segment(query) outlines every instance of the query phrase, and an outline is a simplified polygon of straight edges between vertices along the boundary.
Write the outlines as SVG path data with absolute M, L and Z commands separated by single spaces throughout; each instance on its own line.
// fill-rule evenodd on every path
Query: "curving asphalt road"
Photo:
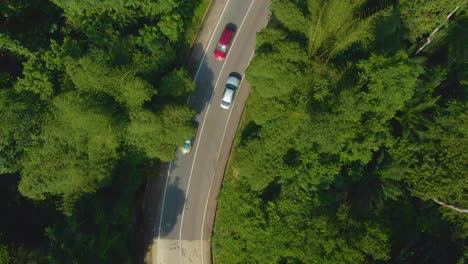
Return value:
M 233 107 L 229 110 L 221 109 L 219 104 L 227 77 L 232 71 L 243 75 L 253 55 L 255 44 L 255 34 L 267 24 L 269 9 L 269 0 L 227 0 L 214 27 L 206 27 L 201 30 L 210 30 L 211 37 L 203 50 L 203 54 L 195 75 L 196 90 L 188 103 L 197 111 L 196 119 L 199 124 L 194 146 L 191 153 L 184 156 L 178 151 L 176 157 L 170 164 L 163 192 L 160 201 L 158 236 L 153 247 L 157 251 L 153 255 L 153 263 L 173 264 L 178 263 L 211 263 L 210 250 L 210 241 L 216 207 L 216 199 L 221 183 L 230 149 L 248 93 L 247 83 L 243 80 Z M 221 62 L 213 60 L 213 51 L 226 24 L 231 23 L 237 25 L 237 31 L 230 50 L 225 60 Z

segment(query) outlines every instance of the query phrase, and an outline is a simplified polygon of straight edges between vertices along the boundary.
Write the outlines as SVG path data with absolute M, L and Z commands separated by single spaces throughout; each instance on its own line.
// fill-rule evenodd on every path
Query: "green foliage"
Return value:
M 190 122 L 194 113 L 181 98 L 189 95 L 194 89 L 194 84 L 182 68 L 181 60 L 189 48 L 185 40 L 193 38 L 208 1 L 180 1 L 170 0 L 148 1 L 112 1 L 4 0 L 0 6 L 2 21 L 0 25 L 0 48 L 2 52 L 0 70 L 0 174 L 15 173 L 20 183 L 7 183 L 8 197 L 4 201 L 6 208 L 17 207 L 32 214 L 43 225 L 30 227 L 30 231 L 20 222 L 12 227 L 9 223 L 14 216 L 8 213 L 0 222 L 0 233 L 5 229 L 5 225 L 18 231 L 21 236 L 10 235 L 7 239 L 12 263 L 136 263 L 135 232 L 141 186 L 146 176 L 145 166 L 172 159 L 175 147 L 194 133 Z M 33 199 L 31 209 L 18 202 L 23 196 Z M 43 204 L 54 209 L 59 205 L 59 213 L 43 209 Z M 153 98 L 159 86 L 163 94 Z M 193 17 L 196 9 L 198 18 Z M 42 236 L 34 237 L 37 232 Z
M 308 8 L 311 15 L 310 28 L 308 31 L 308 53 L 315 56 L 325 61 L 335 56 L 339 53 L 347 49 L 356 43 L 366 44 L 374 39 L 372 32 L 375 22 L 381 13 L 385 13 L 385 9 L 365 17 L 364 16 L 358 17 L 356 14 L 360 12 L 360 8 L 367 2 L 363 0 L 353 1 L 342 1 L 338 0 L 326 1 L 316 1 L 308 1 Z
M 164 45 L 162 41 L 162 37 L 160 33 L 159 29 L 157 26 L 149 25 L 145 25 L 144 27 L 139 30 L 139 35 L 136 40 L 136 43 L 141 47 L 146 49 L 152 53 L 154 54 L 158 54 L 160 50 L 164 48 Z
M 158 26 L 162 34 L 168 38 L 170 42 L 176 42 L 178 41 L 183 29 L 183 22 L 181 16 L 177 14 L 170 14 L 172 15 L 163 16 L 159 22 L 158 21 Z
M 436 42 L 426 50 L 429 59 L 411 59 L 404 38 L 414 44 L 430 33 L 458 3 L 454 1 L 398 1 L 392 10 L 392 1 L 303 1 L 273 0 L 272 27 L 257 35 L 257 54 L 246 73 L 252 88 L 246 114 L 254 129 L 239 142 L 221 193 L 214 243 L 214 256 L 217 263 L 412 263 L 417 262 L 454 263 L 462 257 L 468 222 L 465 215 L 432 202 L 436 198 L 453 205 L 466 208 L 467 130 L 465 34 L 466 17 L 461 10 Z M 46 236 L 32 245 L 14 243 L 0 247 L 0 261 L 9 258 L 12 263 L 135 263 L 136 194 L 143 178 L 148 158 L 168 161 L 174 157 L 174 148 L 194 133 L 190 121 L 195 113 L 186 106 L 178 103 L 194 89 L 194 84 L 175 59 L 184 57 L 193 14 L 198 1 L 53 0 L 47 1 L 4 0 L 1 5 L 0 48 L 6 56 L 0 57 L 0 174 L 17 173 L 22 176 L 18 187 L 22 195 L 34 199 L 32 214 L 44 223 L 35 231 Z M 6 207 L 17 206 L 23 209 L 16 183 L 7 183 L 8 199 L 3 199 Z M 55 215 L 40 206 L 58 203 L 67 215 Z M 25 225 L 8 225 L 23 234 Z M 7 241 L 22 240 L 12 235 Z
M 16 50 L 21 57 L 28 56 L 33 52 L 40 52 L 49 46 L 50 39 L 54 39 L 58 36 L 57 32 L 60 31 L 61 24 L 61 14 L 60 9 L 48 0 L 38 0 L 34 1 L 20 0 L 4 0 L 0 6 L 2 17 L 2 22 L 0 26 L 1 35 L 0 39 L 0 47 L 5 44 L 3 36 L 10 36 L 14 43 L 6 44 L 10 47 Z
M 182 144 L 185 139 L 190 137 L 193 132 L 190 121 L 193 115 L 193 111 L 186 106 L 167 106 L 161 113 L 157 114 L 144 110 L 131 113 L 131 121 L 127 129 L 126 143 L 145 153 L 148 158 L 157 158 L 163 161 L 169 161 L 175 156 L 175 146 Z
M 33 57 L 23 64 L 23 72 L 24 78 L 19 79 L 16 83 L 14 89 L 20 92 L 25 91 L 31 92 L 38 95 L 43 100 L 48 100 L 52 97 L 54 92 L 54 88 L 49 73 L 42 64 L 41 60 L 37 57 Z
M 143 164 L 143 157 L 133 153 L 129 153 L 125 160 L 118 164 L 117 174 L 113 177 L 112 188 L 107 188 L 97 191 L 95 195 L 85 197 L 77 202 L 74 214 L 62 222 L 58 222 L 51 226 L 46 228 L 45 233 L 51 243 L 51 250 L 55 253 L 56 263 L 70 262 L 75 263 L 105 263 L 109 262 L 130 263 L 136 263 L 136 248 L 132 238 L 135 236 L 136 216 L 138 208 L 134 203 L 135 193 L 144 179 L 145 170 L 155 169 Z M 69 239 L 70 235 L 74 239 Z
M 254 122 L 258 125 L 263 125 L 269 122 L 278 118 L 278 114 L 281 113 L 281 114 L 288 113 L 286 109 L 285 103 L 279 98 L 263 98 L 258 95 L 254 90 L 250 95 L 249 102 L 247 106 L 249 110 L 249 113 Z
M 174 98 L 181 97 L 186 97 L 190 95 L 195 89 L 195 85 L 193 81 L 190 77 L 187 71 L 183 69 L 179 69 L 172 72 L 166 76 L 161 79 L 160 87 L 160 91 L 161 95 Z
M 84 99 L 73 93 L 68 93 L 54 98 L 54 108 L 51 115 L 43 126 L 41 135 L 39 137 L 41 144 L 27 150 L 26 155 L 22 163 L 22 177 L 18 188 L 23 195 L 35 199 L 44 199 L 52 195 L 57 195 L 63 198 L 65 212 L 70 213 L 70 204 L 83 194 L 93 192 L 103 184 L 111 175 L 115 166 L 115 161 L 118 157 L 117 149 L 119 145 L 110 117 L 98 110 L 95 106 L 85 103 Z
M 372 55 L 369 60 L 360 62 L 358 66 L 360 70 L 360 83 L 366 86 L 366 92 L 359 93 L 358 97 L 363 103 L 359 106 L 360 110 L 372 112 L 383 122 L 390 120 L 394 116 L 397 111 L 401 110 L 412 97 L 419 83 L 419 77 L 424 71 L 421 60 L 415 60 L 409 59 L 408 55 L 403 52 L 399 52 L 393 56 L 388 57 Z
M 265 28 L 261 31 L 257 33 L 256 37 L 256 41 L 257 53 L 267 53 L 275 50 L 275 44 L 282 41 L 286 40 L 287 36 L 287 35 L 284 31 L 274 28 L 266 27 L 268 28 Z
M 373 153 L 383 146 L 391 146 L 392 142 L 387 123 L 395 116 L 397 112 L 404 108 L 406 102 L 411 99 L 419 83 L 418 79 L 423 71 L 421 61 L 409 59 L 407 55 L 401 52 L 393 57 L 372 55 L 368 60 L 363 60 L 358 64 L 359 74 L 359 80 L 356 88 L 343 90 L 339 94 L 337 105 L 332 111 L 315 116 L 311 125 L 314 132 L 311 139 L 318 144 L 321 152 L 340 155 L 340 159 L 345 162 L 360 161 L 366 163 L 370 161 Z
M 32 54 L 29 50 L 25 48 L 17 41 L 5 34 L 0 32 L 0 50 L 7 50 L 21 56 L 28 57 L 32 55 Z
M 178 5 L 174 0 L 167 0 L 155 2 L 142 2 L 134 1 L 130 2 L 122 0 L 101 1 L 91 0 L 82 1 L 74 0 L 70 1 L 64 0 L 53 0 L 53 2 L 63 10 L 69 22 L 71 22 L 75 27 L 82 28 L 89 30 L 93 28 L 99 30 L 100 25 L 107 23 L 105 22 L 112 22 L 112 25 L 108 23 L 109 26 L 114 27 L 122 27 L 134 23 L 134 20 L 139 18 L 146 17 L 154 18 L 159 15 L 168 13 Z M 93 21 L 99 20 L 99 23 L 92 23 Z
M 79 91 L 100 94 L 104 94 L 113 97 L 117 102 L 130 109 L 136 109 L 141 108 L 144 102 L 150 100 L 151 96 L 156 92 L 146 81 L 136 76 L 135 72 L 131 70 L 121 69 L 113 69 L 102 63 L 99 63 L 100 58 L 84 57 L 77 61 L 71 60 L 67 61 L 66 69 L 68 76 Z
M 39 129 L 42 119 L 43 106 L 35 97 L 23 92 L 18 92 L 12 89 L 4 89 L 0 91 L 0 149 L 2 154 L 0 157 L 0 174 L 16 172 L 18 169 L 18 160 L 25 149 L 32 145 L 36 141 L 35 136 L 39 134 Z
M 421 131 L 421 136 L 417 145 L 412 144 L 404 139 L 394 151 L 394 157 L 401 168 L 404 179 L 409 183 L 413 191 L 413 194 L 425 200 L 438 199 L 450 204 L 454 204 L 462 208 L 468 208 L 466 201 L 466 195 L 468 187 L 466 180 L 468 176 L 468 158 L 465 149 L 468 144 L 468 109 L 465 103 L 454 102 L 450 102 L 446 110 L 442 111 L 435 119 L 435 123 L 430 125 L 426 131 Z
M 287 94 L 294 89 L 305 85 L 307 81 L 304 77 L 307 55 L 298 43 L 291 41 L 282 41 L 281 35 L 277 35 L 275 31 L 267 31 L 262 36 L 263 45 L 270 45 L 273 49 L 267 53 L 262 53 L 258 54 L 246 73 L 259 96 L 265 98 L 269 98 L 276 97 Z M 289 80 L 295 80 L 293 83 Z
M 192 45 L 193 41 L 194 41 L 199 29 L 200 28 L 206 13 L 211 3 L 211 0 L 200 0 L 200 1 L 195 7 L 193 12 L 193 16 L 190 23 L 188 23 L 187 28 L 185 32 L 186 37 L 185 37 L 187 44 Z
M 423 37 L 427 36 L 440 25 L 447 22 L 446 18 L 448 14 L 454 10 L 456 6 L 462 5 L 464 1 L 454 0 L 430 0 L 417 2 L 410 0 L 404 0 L 399 2 L 399 7 L 406 32 L 405 36 L 410 42 L 415 43 L 419 41 Z
M 279 22 L 292 32 L 303 33 L 301 34 L 307 35 L 307 30 L 310 22 L 304 13 L 295 2 L 287 1 L 275 0 L 271 2 L 273 7 L 275 17 Z
M 456 244 L 462 241 L 451 240 L 449 236 L 457 234 L 451 223 L 441 218 L 441 213 L 438 209 L 436 203 L 423 203 L 417 198 L 405 196 L 397 201 L 388 203 L 385 213 L 391 221 L 389 224 L 392 241 L 392 258 L 391 262 L 396 264 L 423 262 L 424 263 L 457 263 L 458 260 L 463 258 L 463 248 Z
M 377 224 L 370 221 L 359 221 L 350 214 L 349 207 L 345 205 L 337 209 L 319 209 L 309 197 L 301 201 L 299 197 L 303 192 L 288 193 L 285 189 L 274 201 L 265 201 L 265 193 L 259 198 L 257 193 L 249 189 L 242 179 L 238 181 L 225 183 L 220 197 L 218 219 L 215 230 L 214 245 L 215 262 L 230 263 L 277 263 L 288 258 L 294 258 L 300 263 L 366 263 L 366 259 L 385 260 L 389 258 L 388 232 L 384 230 Z
M 7 246 L 3 245 L 0 245 L 0 264 L 8 264 L 10 261 L 11 260 L 9 252 Z
M 440 96 L 434 96 L 435 90 L 440 86 L 447 76 L 447 73 L 445 69 L 439 67 L 439 68 L 430 69 L 422 76 L 420 84 L 410 102 L 405 106 L 404 110 L 395 117 L 395 121 L 397 121 L 401 131 L 398 131 L 404 140 L 419 142 L 421 137 L 422 137 L 427 129 L 434 121 L 432 115 L 437 108 L 437 104 L 440 100 Z
M 246 179 L 252 189 L 256 191 L 261 191 L 278 176 L 278 171 L 281 167 L 281 154 L 285 154 L 287 150 L 287 145 L 284 144 L 284 139 L 272 138 L 271 135 L 262 135 L 260 139 L 256 139 L 249 141 L 244 148 L 240 149 L 237 154 L 238 158 L 236 161 L 241 168 L 242 168 L 240 172 Z M 265 138 L 275 139 L 277 141 L 267 145 L 264 142 Z M 265 134 L 272 131 L 261 131 Z
M 246 76 L 252 88 L 241 128 L 220 196 L 213 242 L 213 254 L 216 263 L 401 263 L 454 263 L 463 258 L 463 248 L 467 227 L 466 215 L 436 203 L 432 199 L 438 199 L 450 205 L 466 209 L 467 148 L 466 135 L 466 92 L 463 85 L 466 68 L 461 54 L 463 33 L 455 28 L 464 23 L 463 16 L 452 23 L 444 40 L 431 47 L 429 58 L 412 58 L 409 43 L 402 42 L 404 33 L 400 29 L 400 12 L 388 1 L 298 1 L 274 0 L 272 6 L 273 17 L 269 27 L 257 34 L 256 55 L 248 67 Z M 426 3 L 412 1 L 412 5 L 422 8 Z

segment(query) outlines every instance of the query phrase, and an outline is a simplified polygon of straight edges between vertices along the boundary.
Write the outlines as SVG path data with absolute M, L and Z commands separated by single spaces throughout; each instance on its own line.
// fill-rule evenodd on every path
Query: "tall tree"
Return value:
M 63 208 L 65 212 L 70 213 L 72 203 L 84 193 L 92 193 L 106 182 L 113 172 L 115 163 L 119 156 L 117 149 L 120 144 L 114 129 L 115 125 L 109 116 L 101 112 L 94 106 L 87 103 L 75 93 L 71 92 L 55 98 L 53 111 L 47 122 L 43 125 L 42 132 L 39 137 L 40 145 L 28 149 L 22 163 L 21 180 L 19 184 L 19 189 L 22 194 L 30 198 L 42 200 L 50 196 L 59 196 L 63 198 Z
M 19 78 L 14 87 L 18 91 L 28 91 L 38 95 L 42 99 L 47 101 L 51 99 L 54 93 L 54 86 L 51 80 L 51 74 L 44 65 L 42 60 L 36 56 L 32 56 L 31 58 L 26 61 L 23 65 L 23 72 L 24 78 Z
M 5 34 L 0 32 L 0 50 L 7 50 L 21 56 L 28 57 L 32 55 L 32 52 L 30 51 L 26 48 L 21 45 L 18 41 L 13 39 L 9 36 Z
M 275 16 L 286 28 L 292 32 L 299 33 L 304 34 L 302 35 L 307 35 L 307 30 L 309 26 L 310 21 L 308 21 L 307 14 L 307 10 L 301 9 L 299 4 L 292 1 L 276 0 L 272 0 L 272 8 L 274 11 Z
M 187 97 L 195 90 L 195 84 L 191 78 L 186 70 L 182 69 L 179 69 L 172 72 L 166 76 L 161 79 L 160 87 L 160 91 L 161 95 L 174 98 Z
M 421 1 L 403 0 L 398 2 L 398 6 L 400 10 L 402 19 L 406 30 L 406 38 L 413 43 L 415 43 L 420 40 L 420 38 L 427 36 L 438 26 L 446 22 L 447 15 L 458 5 L 462 5 L 464 1 L 456 0 L 431 0 Z
M 332 111 L 321 114 L 314 117 L 311 125 L 315 133 L 311 136 L 320 148 L 320 152 L 339 154 L 342 161 L 349 162 L 360 161 L 366 163 L 370 161 L 373 152 L 384 146 L 389 146 L 393 143 L 389 128 L 389 122 L 405 105 L 412 97 L 419 84 L 418 78 L 423 73 L 422 60 L 411 60 L 405 53 L 401 52 L 393 57 L 378 55 L 373 55 L 367 60 L 363 60 L 358 64 L 359 72 L 359 80 L 356 87 L 342 90 L 339 95 L 337 105 Z
M 127 128 L 126 141 L 127 144 L 146 154 L 150 158 L 157 158 L 164 161 L 170 161 L 175 156 L 175 147 L 181 145 L 185 139 L 193 135 L 193 128 L 190 121 L 193 115 L 193 111 L 186 106 L 177 106 L 171 105 L 164 108 L 161 113 L 156 113 L 146 110 L 138 111 L 130 113 L 131 121 Z
M 328 1 L 312 0 L 307 3 L 310 16 L 310 28 L 308 34 L 308 51 L 310 55 L 315 56 L 324 61 L 326 61 L 348 48 L 353 44 L 359 43 L 364 46 L 374 39 L 373 29 L 375 21 L 380 15 L 384 15 L 387 12 L 385 7 L 374 8 L 374 10 L 366 13 L 370 15 L 357 15 L 362 12 L 362 8 L 366 2 L 365 0 L 347 1 L 334 0 Z
M 40 127 L 43 118 L 44 104 L 38 100 L 36 96 L 25 92 L 18 92 L 12 89 L 2 89 L 0 92 L 0 147 L 1 153 L 0 157 L 0 174 L 14 172 L 18 170 L 18 161 L 25 150 L 37 142 L 36 136 L 40 133 Z
M 6 264 L 10 263 L 11 258 L 9 253 L 8 248 L 6 245 L 2 244 L 0 246 L 0 263 L 2 264 Z
M 435 118 L 435 122 L 419 133 L 420 137 L 416 145 L 406 140 L 402 140 L 397 148 L 392 152 L 396 161 L 401 167 L 401 176 L 411 187 L 413 194 L 425 200 L 430 200 L 434 199 L 463 208 L 468 208 L 466 201 L 466 195 L 468 187 L 466 180 L 468 176 L 468 157 L 465 150 L 468 145 L 468 109 L 466 104 L 458 102 L 450 102 L 445 110 L 440 111 L 438 116 Z
M 77 61 L 69 59 L 66 66 L 66 71 L 69 77 L 75 86 L 79 91 L 110 96 L 116 101 L 129 109 L 134 109 L 141 108 L 144 102 L 150 100 L 152 95 L 157 91 L 151 87 L 148 82 L 136 76 L 136 72 L 130 69 L 118 68 L 112 68 L 105 64 L 105 59 L 100 55 L 83 57 Z

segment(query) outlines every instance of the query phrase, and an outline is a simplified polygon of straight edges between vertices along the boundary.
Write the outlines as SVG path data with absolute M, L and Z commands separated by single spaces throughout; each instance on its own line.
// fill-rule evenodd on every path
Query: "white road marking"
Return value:
M 183 209 L 181 217 L 181 222 L 179 232 L 179 250 L 180 260 L 183 264 L 182 251 L 182 238 L 181 240 L 182 233 L 183 223 L 185 212 L 185 207 L 190 187 L 191 179 L 193 174 L 193 170 L 195 162 L 197 155 L 199 142 L 202 137 L 204 125 L 206 120 L 206 117 L 210 109 L 211 103 L 208 103 L 207 109 L 203 118 L 202 125 L 198 139 L 195 146 L 195 151 L 194 156 L 191 167 L 189 179 L 185 197 L 184 202 Z M 194 78 L 194 82 L 196 82 L 200 72 L 203 63 L 213 38 L 216 32 L 220 22 L 226 9 L 228 5 L 230 0 L 228 0 L 225 5 L 212 34 L 208 44 L 204 55 L 198 67 L 196 74 Z M 211 97 L 212 97 L 215 89 L 216 88 L 221 74 L 217 78 Z M 223 64 L 220 73 L 223 71 L 227 58 L 223 62 Z M 235 38 L 233 42 L 234 45 Z
M 183 263 L 182 258 L 182 242 L 181 238 L 184 219 L 185 210 L 185 206 L 189 192 L 191 180 L 193 174 L 193 170 L 195 162 L 197 155 L 199 142 L 202 137 L 203 130 L 206 119 L 206 117 L 209 111 L 211 104 L 212 103 L 209 103 L 203 119 L 200 135 L 198 138 L 194 155 L 194 158 L 192 162 L 188 184 L 184 201 L 183 211 L 182 211 L 180 228 L 179 233 L 179 242 L 181 263 Z M 218 84 L 221 74 L 219 74 L 214 87 L 216 88 Z M 223 69 L 224 69 L 225 63 L 228 60 L 225 59 L 222 66 L 220 73 L 222 73 Z M 213 88 L 213 94 L 212 92 L 211 97 L 213 96 L 214 90 Z
M 208 104 L 206 112 L 203 118 L 202 125 L 198 139 L 194 147 L 196 148 L 193 159 L 186 193 L 184 201 L 183 209 L 181 217 L 181 223 L 179 233 L 179 246 L 180 260 L 183 264 L 182 251 L 182 242 L 181 238 L 182 234 L 183 223 L 187 200 L 190 187 L 191 179 L 193 174 L 193 170 L 197 155 L 199 142 L 202 136 L 207 114 L 208 114 L 211 104 Z M 196 74 L 194 78 L 194 82 L 196 82 L 200 72 L 202 64 L 203 64 L 206 57 L 207 53 L 217 29 L 225 11 L 230 0 L 228 0 L 226 3 L 208 43 L 206 50 L 198 67 Z M 168 176 L 166 180 L 165 188 L 163 197 L 160 221 L 159 227 L 158 244 L 158 264 L 160 263 L 159 255 L 160 235 L 162 222 L 168 179 L 170 174 L 170 170 L 172 165 L 172 160 L 168 170 Z M 203 239 L 204 222 L 205 222 L 207 206 L 210 194 L 214 176 L 213 176 L 210 183 L 210 187 L 205 205 L 202 223 L 201 232 L 201 242 Z M 226 125 L 225 126 L 221 143 L 221 145 L 218 151 L 217 159 L 219 159 L 222 143 L 224 139 L 229 122 L 232 111 L 235 105 L 235 100 L 229 113 Z M 244 17 L 238 31 L 239 33 L 244 23 L 247 16 L 250 11 L 255 0 L 253 0 L 250 5 L 245 16 Z M 228 53 L 223 63 L 220 73 L 222 73 L 226 62 L 228 58 L 230 53 Z M 203 243 L 199 243 L 201 244 L 201 253 L 202 263 L 204 263 L 203 252 Z M 218 84 L 221 74 L 217 78 L 214 88 L 216 88 Z M 237 33 L 233 40 L 232 47 L 237 39 Z M 253 52 L 249 60 L 250 61 L 254 53 Z M 239 88 L 241 87 L 243 80 L 239 86 Z M 189 96 L 187 103 L 189 102 L 190 98 Z M 214 90 L 211 95 L 213 97 Z
M 205 204 L 205 208 L 204 209 L 201 229 L 200 248 L 200 252 L 201 256 L 202 264 L 204 263 L 203 246 L 203 234 L 206 215 L 207 207 L 212 186 L 215 174 L 211 177 L 211 180 L 209 189 Z M 234 100 L 233 104 L 230 110 L 224 130 L 222 138 L 218 152 L 217 158 L 215 163 L 218 161 L 226 132 L 227 127 L 229 123 L 230 118 L 232 111 L 234 108 L 236 100 Z M 255 1 L 256 0 L 253 0 L 250 5 L 243 19 L 239 28 L 238 32 L 240 32 L 245 21 Z M 240 84 L 239 83 L 239 91 L 241 87 L 244 80 L 244 76 L 242 76 L 242 80 Z M 237 33 L 233 41 L 232 46 L 234 46 L 235 42 L 237 38 L 236 39 Z M 249 63 L 252 58 L 255 51 L 254 49 L 254 51 L 249 59 Z M 227 61 L 228 58 L 230 53 L 228 53 L 225 60 Z M 216 165 L 215 167 L 215 172 L 216 174 Z M 222 72 L 223 68 L 222 70 L 221 68 L 221 74 Z M 223 63 L 223 67 L 224 69 L 224 65 Z M 245 76 L 245 71 L 244 74 Z
M 161 232 L 162 218 L 164 210 L 165 198 L 166 197 L 167 185 L 172 165 L 172 160 L 169 165 L 164 191 L 162 204 L 161 209 L 160 220 L 158 232 L 158 242 L 157 240 L 158 246 L 158 264 L 160 263 L 160 253 L 159 255 L 160 249 L 160 240 Z
M 201 240 L 200 238 L 201 244 L 200 242 L 201 248 L 202 264 L 204 263 L 203 252 L 203 236 L 205 220 L 206 216 L 207 206 L 208 204 L 214 178 L 216 171 L 216 165 L 215 168 L 215 172 L 213 176 L 211 178 L 209 189 L 205 204 L 201 229 Z M 218 161 L 223 143 L 227 127 L 229 123 L 230 117 L 233 109 L 235 105 L 235 101 L 234 101 L 229 113 L 226 125 L 225 124 L 224 133 L 221 142 L 217 157 L 215 164 Z M 239 90 L 241 88 L 242 82 L 239 86 Z
M 208 43 L 204 54 L 198 66 L 196 74 L 194 78 L 194 83 L 197 80 L 201 67 L 204 62 L 207 53 L 217 29 L 230 0 L 227 1 L 220 16 Z M 172 165 L 172 161 L 171 161 L 165 185 L 165 188 L 163 196 L 163 201 L 161 209 L 159 229 L 158 236 L 158 264 L 160 264 L 159 254 L 160 250 L 159 248 L 160 242 L 160 234 L 164 209 L 166 193 L 168 180 L 170 172 L 170 169 Z M 201 137 L 203 130 L 204 123 L 206 118 L 206 114 L 208 113 L 209 107 L 211 105 L 208 105 L 207 110 L 203 119 L 202 126 L 197 144 L 198 145 L 199 140 Z M 179 233 L 179 242 L 180 260 L 182 264 L 182 256 L 181 237 L 181 233 Z M 193 161 L 189 181 L 190 186 L 190 180 L 192 173 L 194 163 Z M 195 151 L 194 160 L 195 160 L 198 147 Z M 185 204 L 187 195 L 184 201 L 184 206 L 183 210 L 185 210 Z M 186 104 L 188 104 L 190 97 L 189 97 Z M 183 215 L 182 220 L 183 222 Z M 188 189 L 187 192 L 188 194 Z
M 209 41 L 204 54 L 199 65 L 196 73 L 194 78 L 194 82 L 196 82 L 197 79 L 200 71 L 201 69 L 201 65 L 202 65 L 204 61 L 210 45 L 215 34 L 222 17 L 228 5 L 230 0 L 227 0 L 227 1 L 220 16 L 213 32 L 212 33 Z M 188 104 L 191 98 L 191 96 L 189 96 L 187 100 L 187 104 Z

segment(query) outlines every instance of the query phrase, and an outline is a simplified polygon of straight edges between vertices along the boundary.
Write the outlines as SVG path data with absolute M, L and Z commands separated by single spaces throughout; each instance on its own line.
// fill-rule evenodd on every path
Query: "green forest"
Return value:
M 270 21 L 266 28 L 257 34 L 256 53 L 246 72 L 246 78 L 251 85 L 250 94 L 220 194 L 213 240 L 213 256 L 216 263 L 270 263 L 287 264 L 314 263 L 321 264 L 344 263 L 425 263 L 458 264 L 467 263 L 468 207 L 468 55 L 466 2 L 457 0 L 272 0 Z M 431 43 L 418 53 L 428 36 L 440 25 L 440 30 L 431 37 Z M 458 6 L 458 10 L 447 21 L 447 16 Z
M 176 0 L 143 1 L 129 0 L 33 0 L 1 0 L 0 5 L 0 208 L 0 263 L 137 263 L 137 241 L 145 180 L 157 173 L 160 162 L 171 161 L 174 151 L 193 131 L 191 120 L 195 112 L 186 105 L 187 96 L 196 88 L 184 66 L 191 45 L 209 2 L 205 0 L 180 1 Z

